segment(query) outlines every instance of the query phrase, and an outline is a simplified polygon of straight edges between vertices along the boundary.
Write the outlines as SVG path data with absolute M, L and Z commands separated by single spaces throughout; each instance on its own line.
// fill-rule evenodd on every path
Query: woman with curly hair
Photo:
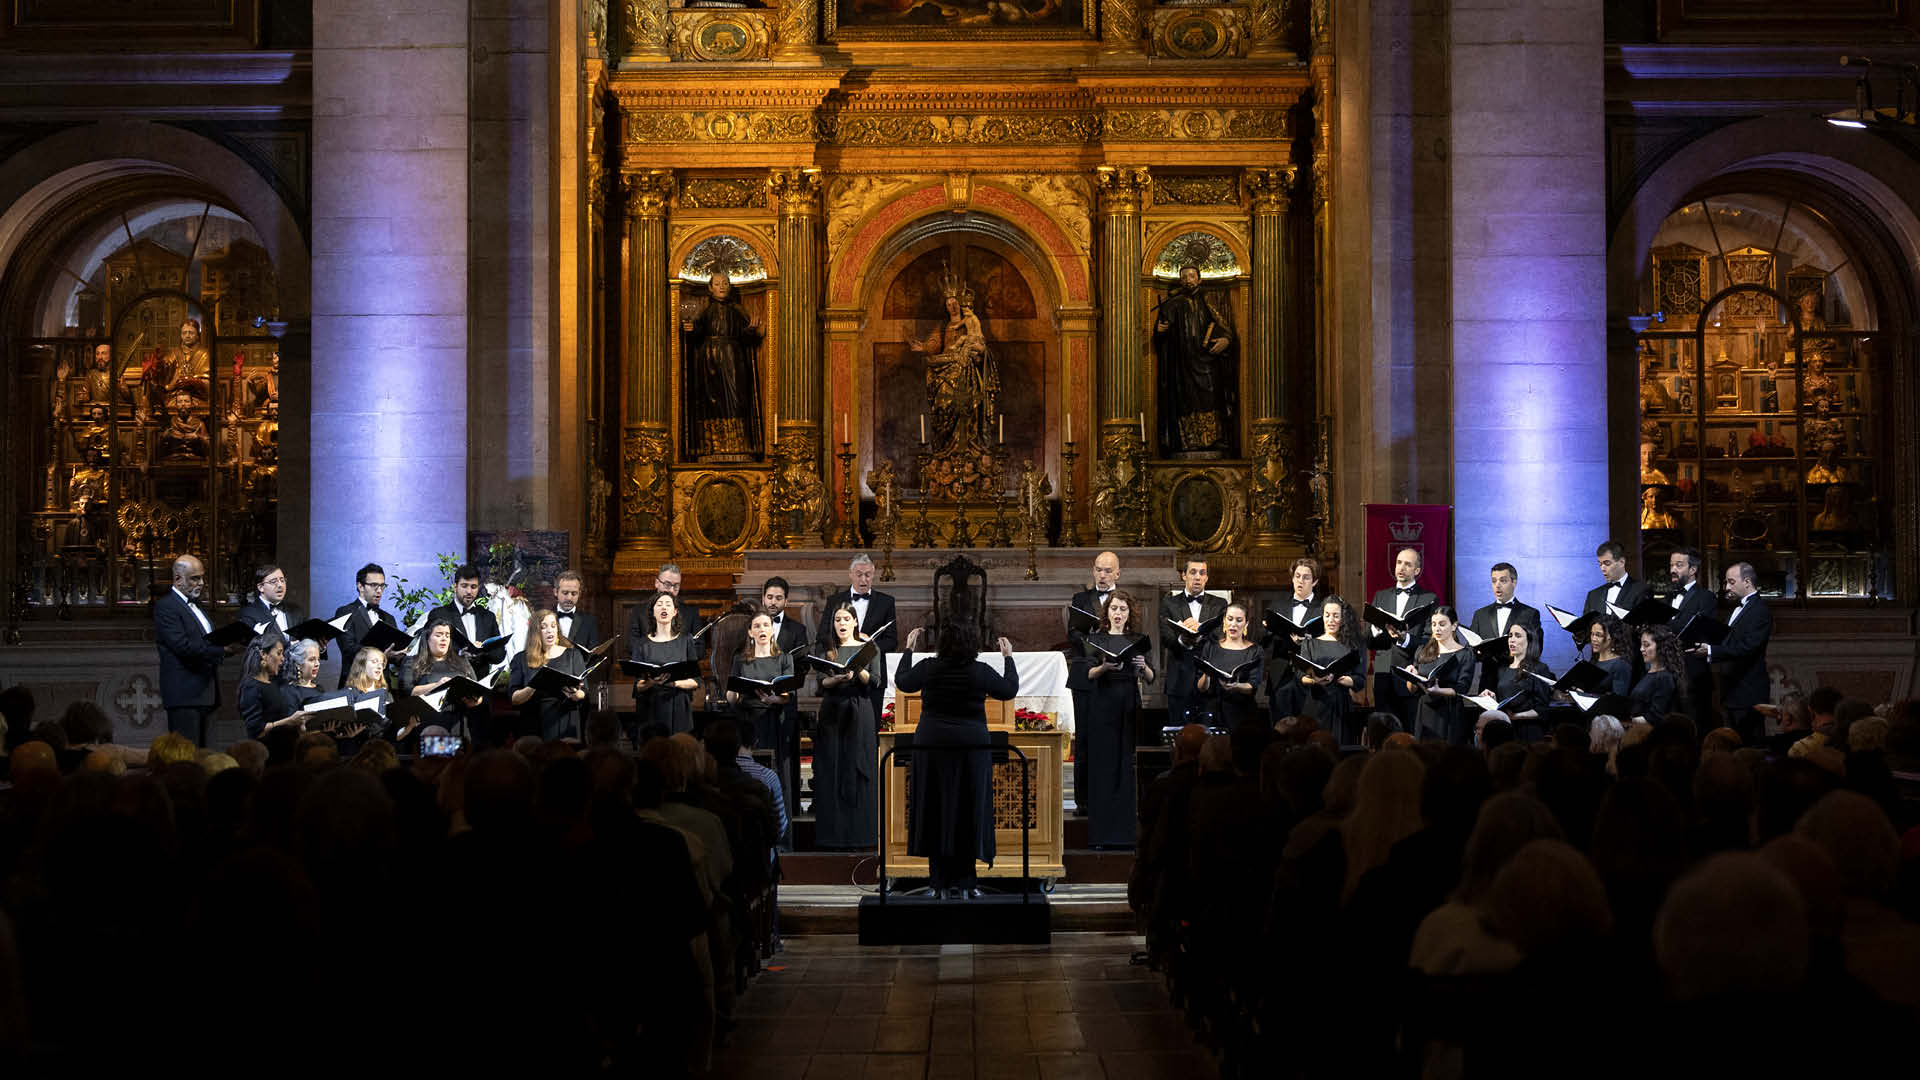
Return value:
M 1588 632 L 1592 661 L 1608 673 L 1609 681 L 1599 691 L 1627 695 L 1633 679 L 1629 631 L 1622 620 L 1610 614 L 1600 614 Z
M 1633 717 L 1652 723 L 1660 723 L 1670 712 L 1687 712 L 1687 690 L 1684 653 L 1677 635 L 1667 626 L 1653 626 L 1642 630 L 1639 636 L 1641 656 L 1646 672 L 1632 688 L 1630 698 L 1633 704 Z
M 1360 633 L 1360 621 L 1351 607 L 1339 595 L 1331 595 L 1321 603 L 1322 633 L 1300 643 L 1299 656 L 1313 664 L 1328 665 L 1324 676 L 1316 671 L 1302 673 L 1298 679 L 1304 714 L 1314 719 L 1321 729 L 1333 732 L 1343 745 L 1356 745 L 1360 740 L 1360 731 L 1350 725 L 1354 690 L 1364 685 L 1367 654 Z

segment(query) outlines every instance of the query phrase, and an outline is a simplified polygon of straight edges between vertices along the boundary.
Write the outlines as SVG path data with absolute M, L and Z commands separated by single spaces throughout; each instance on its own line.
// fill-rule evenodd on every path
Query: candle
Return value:
M 1004 444 L 1004 413 L 998 415 L 998 442 Z
M 1072 430 L 1071 413 L 1067 412 L 1065 419 L 1065 441 L 1070 444 L 1073 440 Z
M 1140 437 L 1144 443 L 1146 436 L 1144 421 L 1144 413 L 1143 411 L 1138 414 L 1138 422 Z
M 841 441 L 845 442 L 849 441 L 850 429 L 848 421 L 848 414 L 843 410 L 841 418 Z
M 919 416 L 920 433 L 919 442 L 924 445 L 927 441 L 926 428 L 926 418 L 924 413 Z

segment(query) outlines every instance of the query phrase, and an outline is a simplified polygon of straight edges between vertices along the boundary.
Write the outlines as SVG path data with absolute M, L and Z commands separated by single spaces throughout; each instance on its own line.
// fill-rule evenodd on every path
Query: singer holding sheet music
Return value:
M 510 670 L 511 703 L 522 708 L 520 733 L 539 735 L 544 741 L 579 735 L 582 729 L 587 694 L 585 688 L 573 687 L 552 691 L 532 684 L 541 667 L 551 666 L 554 671 L 579 677 L 586 669 L 585 653 L 561 636 L 556 612 L 543 608 L 532 613 L 526 647 L 512 659 Z
M 1421 616 L 1410 619 L 1403 634 L 1381 630 L 1370 643 L 1375 650 L 1387 650 L 1387 657 L 1375 667 L 1374 708 L 1394 714 L 1401 720 L 1403 730 L 1412 731 L 1416 719 L 1418 695 L 1408 692 L 1405 680 L 1392 674 L 1412 661 L 1426 641 L 1429 630 L 1429 617 Z M 1424 564 L 1422 553 L 1412 548 L 1403 548 L 1395 554 L 1393 586 L 1376 592 L 1372 602 L 1373 607 L 1397 618 L 1406 618 L 1437 602 L 1437 596 L 1417 583 Z
M 1283 718 L 1304 713 L 1308 694 L 1298 682 L 1299 673 L 1289 659 L 1312 635 L 1287 632 L 1270 632 L 1267 643 L 1275 662 L 1268 669 L 1270 718 L 1276 724 Z M 1320 571 L 1318 561 L 1310 557 L 1301 557 L 1294 561 L 1291 571 L 1292 594 L 1273 608 L 1273 612 L 1294 626 L 1303 626 L 1322 614 L 1322 605 L 1314 601 Z
M 795 674 L 793 656 L 781 650 L 776 640 L 771 616 L 763 610 L 753 616 L 737 662 L 730 673 L 734 676 L 764 682 L 790 677 Z M 779 715 L 792 700 L 791 693 L 770 693 L 763 690 L 746 694 L 730 689 L 725 697 L 735 706 L 743 725 L 752 725 L 757 736 L 756 745 L 770 745 L 777 732 Z
M 1263 681 L 1264 653 L 1246 637 L 1249 623 L 1248 607 L 1243 603 L 1235 601 L 1227 603 L 1223 613 L 1221 640 L 1204 644 L 1200 652 L 1200 673 L 1195 687 L 1209 700 L 1212 725 L 1231 731 L 1247 721 L 1257 721 L 1256 691 Z M 1229 673 L 1236 676 L 1230 680 L 1212 672 Z
M 1608 674 L 1608 682 L 1600 688 L 1600 692 L 1627 695 L 1633 683 L 1632 661 L 1628 651 L 1631 639 L 1625 623 L 1611 614 L 1603 614 L 1598 617 L 1590 628 L 1588 637 L 1591 648 L 1591 660 Z
M 1654 626 L 1641 631 L 1639 635 L 1641 655 L 1646 671 L 1633 687 L 1630 695 L 1634 718 L 1656 724 L 1662 722 L 1670 712 L 1687 711 L 1687 687 L 1685 679 L 1685 655 L 1678 638 L 1667 626 Z
M 882 657 L 876 649 L 865 666 L 842 673 L 820 673 L 817 683 L 821 699 L 813 746 L 813 811 L 816 822 L 816 846 L 823 848 L 872 850 L 879 836 L 875 776 L 877 765 L 877 723 L 868 689 L 878 681 Z M 859 654 L 868 639 L 859 630 L 857 614 L 851 604 L 843 601 L 828 613 L 833 643 L 822 655 L 838 664 L 847 664 Z
M 1179 726 L 1187 722 L 1187 714 L 1195 696 L 1198 645 L 1191 649 L 1183 647 L 1176 637 L 1168 632 L 1164 624 L 1170 621 L 1193 632 L 1223 613 L 1226 601 L 1205 591 L 1209 575 L 1207 560 L 1202 556 L 1190 556 L 1185 560 L 1182 573 L 1183 589 L 1161 599 L 1159 615 L 1161 620 L 1162 664 L 1169 725 Z
M 355 707 L 354 722 L 344 733 L 334 733 L 342 754 L 348 756 L 367 738 L 381 737 L 385 730 L 386 709 L 391 699 L 386 683 L 386 655 L 378 648 L 362 647 L 352 658 L 349 668 L 346 689 L 350 691 L 348 701 Z
M 1334 733 L 1342 745 L 1354 745 L 1360 742 L 1360 732 L 1352 726 L 1353 691 L 1365 683 L 1366 654 L 1358 617 L 1339 595 L 1331 595 L 1320 606 L 1322 634 L 1301 641 L 1298 651 L 1300 657 L 1309 663 L 1328 667 L 1325 674 L 1311 671 L 1298 674 L 1297 682 L 1301 714 L 1313 718 L 1320 728 Z
M 1076 740 L 1086 758 L 1084 782 L 1076 775 L 1076 802 L 1089 817 L 1088 840 L 1093 847 L 1130 847 L 1135 844 L 1137 830 L 1134 767 L 1141 678 L 1151 683 L 1156 674 L 1146 661 L 1147 638 L 1134 630 L 1135 602 L 1129 593 L 1116 589 L 1107 594 L 1102 628 L 1083 636 L 1086 654 L 1070 660 L 1068 686 L 1081 691 L 1076 713 Z
M 1415 655 L 1411 666 L 1426 682 L 1424 687 L 1418 682 L 1402 679 L 1407 695 L 1418 695 L 1416 718 L 1418 737 L 1443 739 L 1456 745 L 1467 745 L 1471 734 L 1463 716 L 1463 696 L 1470 692 L 1475 665 L 1475 652 L 1467 647 L 1458 632 L 1458 614 L 1450 605 L 1439 605 L 1430 616 L 1428 638 Z
M 295 640 L 288 648 L 286 664 L 281 669 L 281 690 L 284 703 L 290 712 L 296 713 L 322 694 L 317 685 L 320 662 L 321 647 L 316 641 L 309 639 Z M 349 665 L 342 664 L 342 683 L 343 687 Z
M 643 603 L 645 633 L 631 636 L 629 640 L 631 659 L 659 665 L 699 660 L 696 640 L 682 627 L 680 606 L 674 593 L 662 591 L 654 594 Z M 648 728 L 658 726 L 670 733 L 691 732 L 691 692 L 699 686 L 698 679 L 690 677 L 675 680 L 661 676 L 636 681 L 634 688 L 636 731 L 630 732 L 630 741 L 640 746 Z
M 436 692 L 455 676 L 471 679 L 477 677 L 470 663 L 453 649 L 453 626 L 449 620 L 442 618 L 429 622 L 421 647 L 411 660 L 400 669 L 399 690 L 404 695 L 425 696 Z M 484 698 L 475 696 L 457 701 L 450 697 L 442 699 L 439 712 L 446 717 L 449 730 L 459 723 L 465 723 L 464 733 L 469 743 L 478 748 L 494 745 L 489 723 L 490 713 Z
M 338 686 L 345 687 L 349 663 L 376 621 L 384 622 L 391 626 L 398 626 L 394 616 L 380 607 L 387 581 L 383 568 L 377 564 L 367 563 L 356 572 L 357 597 L 355 601 L 337 608 L 332 615 L 336 620 L 345 617 L 339 640 L 342 658 Z
M 285 663 L 288 643 L 278 630 L 269 629 L 249 643 L 244 661 L 243 672 L 237 691 L 237 703 L 249 739 L 259 739 L 271 728 L 285 725 L 290 711 L 276 681 Z
M 1554 673 L 1540 658 L 1543 643 L 1538 626 L 1516 621 L 1507 629 L 1507 640 L 1511 661 L 1496 670 L 1492 691 L 1496 702 L 1505 703 L 1505 711 L 1516 726 L 1525 721 L 1538 720 L 1542 711 L 1548 707 L 1550 700 L 1548 689 L 1535 675 L 1553 679 Z

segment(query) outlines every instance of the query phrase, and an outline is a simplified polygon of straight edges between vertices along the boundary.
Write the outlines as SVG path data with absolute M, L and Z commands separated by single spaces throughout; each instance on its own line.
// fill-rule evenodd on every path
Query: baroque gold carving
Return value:
M 649 169 L 626 174 L 623 178 L 631 216 L 638 218 L 658 218 L 664 216 L 674 188 L 674 180 L 671 170 Z
M 1143 32 L 1139 15 L 1140 0 L 1101 0 L 1099 7 L 1101 17 L 1103 42 L 1109 52 L 1137 52 Z
M 1239 199 L 1236 178 L 1233 174 L 1208 174 L 1192 176 L 1155 176 L 1153 182 L 1153 200 L 1156 205 L 1213 206 L 1222 205 L 1238 205 Z
M 1084 175 L 1073 173 L 1045 173 L 1041 174 L 1007 174 L 983 177 L 1019 192 L 1030 201 L 1046 208 L 1074 242 L 1078 250 L 1091 250 L 1090 223 L 1093 213 L 1093 197 L 1089 182 Z
M 1146 544 L 1148 497 L 1145 475 L 1146 446 L 1136 425 L 1109 427 L 1102 438 L 1100 459 L 1095 463 L 1093 482 L 1093 518 L 1101 543 Z
M 1152 55 L 1180 59 L 1211 59 L 1246 55 L 1248 43 L 1247 14 L 1245 8 L 1230 6 L 1206 7 L 1173 6 L 1156 8 L 1151 16 Z M 1281 0 L 1254 0 L 1277 8 Z
M 827 141 L 846 146 L 902 145 L 909 146 L 1088 144 L 1098 138 L 1101 124 L 1094 114 L 1081 112 L 1029 114 L 965 114 L 919 115 L 844 113 L 823 118 Z
M 677 60 L 741 62 L 769 58 L 773 33 L 769 26 L 767 12 L 741 9 L 680 9 L 672 11 L 672 57 Z
M 837 258 L 847 238 L 854 228 L 875 209 L 924 181 L 912 177 L 881 175 L 848 175 L 835 177 L 828 186 L 825 199 L 825 211 L 827 218 L 827 244 L 829 265 Z
M 1262 420 L 1255 423 L 1251 490 L 1249 500 L 1249 512 L 1253 515 L 1255 532 L 1286 533 L 1294 532 L 1295 484 L 1291 464 L 1293 433 L 1292 425 L 1284 420 Z
M 802 546 L 812 546 L 823 540 L 827 508 L 827 489 L 820 477 L 818 467 L 819 451 L 815 435 L 808 430 L 791 431 L 780 438 L 777 445 L 779 467 L 773 478 L 770 496 L 770 510 L 780 518 L 775 524 L 775 532 L 788 538 L 801 540 Z
M 770 487 L 765 472 L 757 470 L 717 470 L 695 469 L 676 472 L 672 477 L 672 550 L 676 555 L 707 556 L 733 555 L 749 547 L 765 547 L 770 539 Z
M 1248 168 L 1245 172 L 1245 184 L 1255 213 L 1284 213 L 1289 207 L 1290 196 L 1297 172 L 1297 166 Z
M 816 168 L 777 168 L 769 171 L 766 188 L 776 201 L 783 216 L 815 216 L 819 210 L 822 181 L 821 171 Z
M 818 0 L 781 0 L 778 28 L 778 36 L 782 53 L 791 53 L 795 48 L 814 44 L 817 39 L 818 13 Z
M 1151 174 L 1146 166 L 1100 166 L 1095 169 L 1095 185 L 1099 195 L 1101 213 L 1138 213 L 1151 186 Z
M 672 32 L 668 0 L 625 0 L 624 7 L 625 20 L 626 56 L 645 59 L 665 59 L 669 57 Z
M 1110 138 L 1137 140 L 1282 139 L 1287 137 L 1289 125 L 1286 112 L 1274 109 L 1197 108 L 1193 109 L 1114 109 L 1105 113 L 1104 134 Z
M 622 537 L 658 537 L 666 534 L 669 482 L 669 445 L 665 432 L 651 429 L 630 429 L 625 434 L 622 450 L 621 491 Z
M 761 207 L 765 202 L 763 185 L 751 178 L 706 177 L 687 179 L 682 186 L 679 204 L 683 209 L 736 209 Z
M 1237 551 L 1243 549 L 1249 523 L 1247 493 L 1248 477 L 1243 469 L 1224 466 L 1207 468 L 1175 467 L 1154 472 L 1152 479 L 1152 504 L 1158 534 L 1172 544 L 1190 550 L 1217 552 Z M 1220 499 L 1218 524 L 1209 536 L 1193 535 L 1182 529 L 1175 501 L 1183 486 L 1189 482 L 1210 483 Z

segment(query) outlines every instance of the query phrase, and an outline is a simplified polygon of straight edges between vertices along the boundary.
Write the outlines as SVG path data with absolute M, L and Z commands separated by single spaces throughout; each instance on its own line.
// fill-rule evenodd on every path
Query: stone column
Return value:
M 669 310 L 666 217 L 674 182 L 671 170 L 650 169 L 625 176 L 629 232 L 627 277 L 629 297 L 624 429 L 621 447 L 620 506 L 620 544 L 615 560 L 615 574 L 653 568 L 645 564 L 667 552 L 671 497 L 669 465 L 672 459 L 669 328 L 674 313 Z
M 1297 401 L 1291 393 L 1286 348 L 1290 327 L 1285 308 L 1291 284 L 1287 277 L 1290 253 L 1288 213 L 1296 169 L 1291 166 L 1250 168 L 1244 175 L 1252 213 L 1252 258 L 1251 305 L 1247 338 L 1252 347 L 1249 357 L 1252 481 L 1249 502 L 1256 546 L 1298 533 L 1295 494 L 1299 479 L 1293 468 L 1296 430 L 1288 415 L 1289 409 L 1310 412 L 1310 402 Z
M 310 593 L 299 597 L 313 611 L 328 611 L 354 597 L 355 569 L 369 561 L 381 563 L 388 576 L 431 586 L 440 580 L 436 552 L 466 552 L 468 521 L 469 4 L 464 0 L 424 0 L 409 7 L 405 43 L 397 45 L 377 31 L 392 23 L 391 5 L 374 0 L 341 0 L 314 10 L 313 256 L 309 458 L 322 466 L 310 469 L 308 535 L 312 567 Z M 387 482 L 399 460 L 405 462 L 405 482 Z
M 821 172 L 815 168 L 777 168 L 770 171 L 766 185 L 778 205 L 776 240 L 781 277 L 778 312 L 777 397 L 778 404 L 777 459 L 803 461 L 815 481 L 819 480 L 822 445 L 832 425 L 822 423 L 821 396 L 823 381 L 819 298 L 821 259 Z M 792 547 L 819 547 L 823 537 L 811 524 L 825 519 L 826 510 L 815 505 L 813 499 L 826 500 L 828 510 L 838 502 L 831 498 L 837 478 L 830 478 L 819 488 L 776 472 L 775 504 L 790 508 L 786 535 Z
M 1524 0 L 1503 0 L 1468 9 L 1457 5 L 1449 13 L 1452 374 L 1451 395 L 1455 582 L 1462 601 L 1483 593 L 1489 565 L 1504 558 L 1517 562 L 1527 596 L 1579 596 L 1595 579 L 1593 551 L 1609 534 L 1606 266 L 1607 245 L 1602 0 L 1575 0 L 1546 11 Z M 1567 634 L 1547 634 L 1548 663 L 1557 669 L 1571 658 Z

